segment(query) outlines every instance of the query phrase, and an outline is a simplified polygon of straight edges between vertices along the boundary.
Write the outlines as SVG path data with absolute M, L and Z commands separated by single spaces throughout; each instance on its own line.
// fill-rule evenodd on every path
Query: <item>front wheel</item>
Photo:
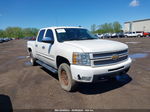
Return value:
M 75 90 L 76 86 L 77 88 L 77 84 L 72 78 L 72 74 L 71 73 L 70 66 L 68 64 L 64 63 L 63 63 L 59 66 L 58 73 L 59 81 L 62 88 L 66 91 L 71 91 Z

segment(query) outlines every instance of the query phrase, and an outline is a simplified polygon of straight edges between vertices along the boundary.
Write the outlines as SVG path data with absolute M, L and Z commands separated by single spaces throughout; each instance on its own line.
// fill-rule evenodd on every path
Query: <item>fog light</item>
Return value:
M 81 80 L 84 80 L 89 81 L 93 78 L 91 77 L 83 77 L 85 76 L 81 77 Z

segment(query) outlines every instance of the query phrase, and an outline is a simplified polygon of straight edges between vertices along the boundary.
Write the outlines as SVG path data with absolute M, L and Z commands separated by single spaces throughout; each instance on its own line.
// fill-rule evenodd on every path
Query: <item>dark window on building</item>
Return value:
M 132 22 L 130 22 L 129 25 L 129 31 L 132 31 Z

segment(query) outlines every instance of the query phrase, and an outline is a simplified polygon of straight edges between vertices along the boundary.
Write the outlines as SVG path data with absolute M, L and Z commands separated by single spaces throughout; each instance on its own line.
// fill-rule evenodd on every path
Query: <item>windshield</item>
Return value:
M 99 39 L 88 31 L 89 30 L 78 28 L 64 28 L 62 29 L 56 29 L 57 38 L 59 42 L 67 41 L 80 40 L 84 40 L 95 39 Z

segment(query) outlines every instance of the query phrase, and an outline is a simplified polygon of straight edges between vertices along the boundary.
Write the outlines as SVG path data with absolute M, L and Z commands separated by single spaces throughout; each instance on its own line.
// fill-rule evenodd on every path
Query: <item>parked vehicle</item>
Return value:
M 103 36 L 103 38 L 111 38 L 112 36 L 112 34 L 110 33 L 104 33 Z
M 3 39 L 1 37 L 0 39 L 0 43 L 3 43 Z
M 105 36 L 102 34 L 98 34 L 94 35 L 97 36 L 99 38 L 103 38 Z
M 124 35 L 126 37 L 143 37 L 143 32 L 138 31 L 136 32 L 125 32 Z
M 120 38 L 124 37 L 124 33 L 123 32 L 120 32 L 116 33 L 112 33 L 111 37 L 114 38 Z
M 7 42 L 13 39 L 10 38 L 0 38 L 0 43 L 5 42 Z
M 110 36 L 113 38 L 114 38 L 118 37 L 117 33 L 114 33 Z
M 14 39 L 16 40 L 20 40 L 20 38 L 18 37 L 16 38 Z
M 143 32 L 143 36 L 145 37 L 149 37 L 150 36 L 150 32 Z
M 34 37 L 25 37 L 22 39 L 31 40 L 36 40 L 36 38 Z
M 117 32 L 117 36 L 121 38 L 125 37 L 124 33 L 123 32 L 119 32 L 118 34 Z
M 97 82 L 102 81 L 100 80 L 105 79 L 113 77 L 127 73 L 130 67 L 131 63 L 132 62 L 130 57 L 128 57 L 128 46 L 125 44 L 118 42 L 109 40 L 99 39 L 93 35 L 87 30 L 83 28 L 79 27 L 50 27 L 46 28 L 42 28 L 39 32 L 36 41 L 28 41 L 27 44 L 27 48 L 30 55 L 30 62 L 34 65 L 39 64 L 51 71 L 55 73 L 59 72 L 58 73 L 59 81 L 61 86 L 64 90 L 69 91 L 73 90 L 77 86 L 78 82 L 82 82 L 86 83 Z
M 3 38 L 4 43 L 5 42 L 8 42 L 9 40 L 9 38 Z

